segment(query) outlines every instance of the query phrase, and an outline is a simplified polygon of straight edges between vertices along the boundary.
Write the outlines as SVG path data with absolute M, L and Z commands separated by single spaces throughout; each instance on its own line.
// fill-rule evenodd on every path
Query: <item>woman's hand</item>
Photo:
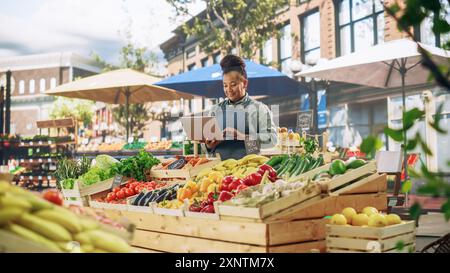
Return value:
M 207 140 L 209 139 L 205 140 L 205 143 L 208 149 L 213 149 L 222 141 L 216 140 Z
M 246 135 L 240 132 L 234 128 L 233 128 L 228 127 L 223 130 L 223 134 L 224 138 L 228 138 L 226 137 L 231 136 L 236 140 L 245 140 Z

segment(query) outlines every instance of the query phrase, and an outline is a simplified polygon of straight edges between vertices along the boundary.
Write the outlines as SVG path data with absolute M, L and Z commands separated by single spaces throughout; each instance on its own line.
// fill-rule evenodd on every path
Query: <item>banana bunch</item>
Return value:
M 201 179 L 202 177 L 207 176 L 212 172 L 216 171 L 221 173 L 223 176 L 232 175 L 236 177 L 241 178 L 256 171 L 259 166 L 267 162 L 269 158 L 259 155 L 254 154 L 250 154 L 238 160 L 234 159 L 229 159 L 222 161 L 211 168 L 207 168 L 199 172 L 196 179 Z
M 81 252 L 86 253 L 109 252 L 131 252 L 130 246 L 121 238 L 113 234 L 101 230 L 97 222 L 87 219 L 79 217 L 69 210 L 46 201 L 28 191 L 5 182 L 0 182 L 0 230 L 6 230 L 25 239 L 46 247 L 49 251 L 62 252 Z

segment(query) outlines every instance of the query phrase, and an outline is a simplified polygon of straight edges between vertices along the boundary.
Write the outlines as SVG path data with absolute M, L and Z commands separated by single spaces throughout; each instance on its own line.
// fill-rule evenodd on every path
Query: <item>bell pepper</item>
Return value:
M 230 185 L 229 183 L 228 190 L 232 192 L 233 191 L 237 190 L 238 187 L 243 184 L 243 180 L 239 179 L 234 180 Z
M 214 183 L 213 183 L 209 185 L 207 191 L 207 193 L 213 192 L 217 192 L 219 187 L 218 184 Z
M 191 205 L 190 204 L 189 211 L 194 212 L 200 212 L 202 208 L 199 204 L 195 203 Z
M 199 190 L 202 192 L 207 192 L 207 190 L 209 186 L 209 185 L 213 183 L 212 179 L 206 178 L 206 177 L 202 179 L 201 184 L 199 187 Z
M 262 179 L 262 175 L 260 173 L 256 172 L 249 175 L 243 180 L 243 184 L 247 186 L 252 186 L 260 184 Z
M 270 166 L 266 164 L 264 164 L 260 166 L 258 171 L 257 171 L 262 177 L 267 170 L 268 172 L 268 179 L 272 182 L 276 181 L 277 177 L 277 174 L 275 170 Z
M 208 195 L 207 200 L 209 204 L 213 204 L 215 200 L 216 201 L 218 199 L 218 195 L 217 192 L 210 192 Z
M 229 186 L 235 179 L 235 177 L 233 176 L 227 176 L 223 177 L 221 185 L 219 189 L 219 190 L 223 191 L 221 190 L 229 191 Z
M 177 195 L 177 199 L 181 201 L 184 201 L 184 199 L 190 199 L 192 196 L 192 191 L 190 189 L 186 189 L 182 188 L 178 190 Z
M 229 200 L 235 196 L 230 192 L 228 191 L 221 191 L 218 199 L 219 201 L 224 202 L 228 200 Z
M 215 213 L 214 206 L 212 205 L 208 205 L 202 209 L 201 210 L 200 212 L 205 213 Z

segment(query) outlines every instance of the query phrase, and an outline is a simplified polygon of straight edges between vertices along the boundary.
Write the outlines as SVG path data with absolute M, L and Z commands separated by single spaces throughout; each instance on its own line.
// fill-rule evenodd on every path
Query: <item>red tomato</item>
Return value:
M 113 189 L 113 192 L 116 193 L 119 191 L 120 191 L 120 187 L 117 187 Z
M 110 194 L 109 192 L 106 198 L 106 201 L 109 202 L 110 202 L 116 199 L 116 194 L 114 192 L 110 192 Z
M 153 187 L 155 187 L 157 183 L 154 181 L 152 181 L 148 184 L 151 185 Z
M 134 191 L 130 188 L 128 189 L 126 189 L 125 192 L 126 197 L 127 197 L 131 196 L 135 194 Z
M 124 190 L 121 190 L 116 193 L 117 199 L 121 199 L 125 198 L 126 194 Z
M 42 197 L 48 201 L 61 206 L 63 203 L 63 197 L 61 193 L 57 190 L 47 190 L 44 192 Z

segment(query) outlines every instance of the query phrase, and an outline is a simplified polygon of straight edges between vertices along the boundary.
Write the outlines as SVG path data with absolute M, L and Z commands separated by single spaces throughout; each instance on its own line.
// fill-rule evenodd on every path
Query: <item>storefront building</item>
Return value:
M 45 91 L 78 78 L 93 75 L 101 72 L 102 67 L 93 61 L 70 52 L 64 52 L 62 53 L 54 53 L 30 55 L 5 57 L 0 58 L 0 78 L 9 69 L 12 73 L 12 84 L 14 87 L 11 91 L 11 134 L 18 134 L 22 136 L 31 136 L 39 133 L 35 121 L 48 119 L 50 109 L 55 99 L 54 97 L 43 95 Z

